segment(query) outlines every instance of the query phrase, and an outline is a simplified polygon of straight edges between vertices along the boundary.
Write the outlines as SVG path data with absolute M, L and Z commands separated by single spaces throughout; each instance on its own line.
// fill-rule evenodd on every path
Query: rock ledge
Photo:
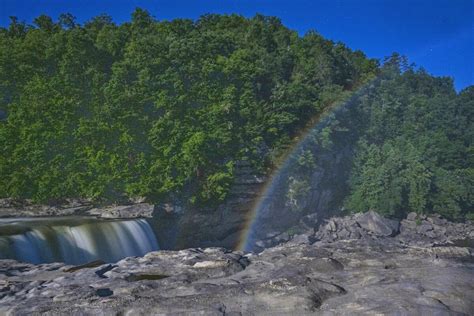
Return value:
M 57 205 L 41 205 L 35 204 L 28 200 L 17 201 L 17 200 L 5 198 L 0 200 L 0 218 L 17 217 L 41 217 L 74 216 L 91 216 L 99 218 L 117 219 L 138 218 L 152 218 L 155 206 L 148 203 L 134 203 L 126 205 L 115 205 L 103 207 L 94 207 L 92 201 L 76 199 L 72 199 Z
M 227 250 L 223 248 L 189 249 L 178 251 L 161 251 L 149 253 L 143 257 L 127 258 L 112 264 L 97 262 L 77 267 L 67 266 L 61 263 L 34 265 L 8 260 L 0 260 L 0 314 L 24 315 L 33 313 L 50 315 L 63 314 L 102 315 L 119 314 L 138 315 L 142 314 L 179 315 L 195 314 L 226 315 L 292 314 L 297 315 L 322 314 L 353 315 L 380 314 L 470 315 L 474 309 L 474 264 L 471 239 L 473 232 L 473 223 L 456 224 L 448 222 L 439 217 L 410 217 L 400 223 L 384 219 L 376 214 L 368 213 L 339 218 L 332 218 L 315 233 L 311 230 L 296 236 L 289 241 L 256 254 Z

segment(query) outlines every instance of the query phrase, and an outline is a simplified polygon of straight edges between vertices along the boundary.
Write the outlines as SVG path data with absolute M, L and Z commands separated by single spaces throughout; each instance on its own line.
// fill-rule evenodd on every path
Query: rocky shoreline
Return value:
M 214 248 L 151 252 L 143 257 L 130 257 L 113 264 L 97 262 L 82 266 L 68 266 L 61 263 L 35 265 L 0 259 L 0 314 L 21 315 L 35 313 L 50 315 L 64 314 L 97 315 L 124 314 L 159 314 L 186 315 L 190 314 L 225 315 L 291 314 L 295 315 L 324 314 L 352 315 L 359 314 L 389 314 L 470 315 L 474 309 L 474 264 L 473 255 L 474 223 L 451 223 L 437 216 L 429 217 L 411 214 L 401 222 L 386 220 L 373 212 L 329 220 L 317 230 L 310 229 L 286 242 L 257 254 Z

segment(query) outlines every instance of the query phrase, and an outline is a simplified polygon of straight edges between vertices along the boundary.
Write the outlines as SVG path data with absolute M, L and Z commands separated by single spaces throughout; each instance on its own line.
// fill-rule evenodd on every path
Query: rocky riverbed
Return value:
M 474 310 L 474 266 L 472 242 L 474 235 L 473 223 L 451 223 L 439 217 L 417 217 L 414 213 L 402 222 L 387 220 L 374 213 L 367 213 L 347 217 L 330 219 L 316 231 L 310 229 L 286 242 L 257 254 L 213 248 L 150 252 L 143 257 L 130 257 L 113 264 L 97 262 L 82 266 L 68 266 L 60 263 L 35 265 L 8 260 L 0 260 L 0 313 L 19 315 L 37 313 L 50 315 L 67 314 L 109 315 L 166 314 L 246 315 L 275 314 L 285 315 L 328 314 L 385 314 L 470 315 Z

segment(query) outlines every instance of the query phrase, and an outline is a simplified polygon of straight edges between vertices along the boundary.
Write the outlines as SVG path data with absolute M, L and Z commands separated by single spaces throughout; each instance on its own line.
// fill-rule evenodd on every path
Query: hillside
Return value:
M 297 132 L 313 117 L 377 71 L 377 62 L 366 58 L 361 51 L 353 52 L 342 44 L 329 41 L 312 31 L 302 37 L 283 26 L 278 18 L 259 16 L 249 19 L 236 15 L 227 16 L 207 15 L 196 21 L 186 20 L 156 21 L 145 11 L 138 9 L 132 14 L 132 22 L 117 25 L 107 16 L 98 16 L 82 26 L 77 25 L 71 15 L 63 14 L 57 22 L 46 16 L 37 17 L 34 26 L 25 25 L 12 18 L 9 28 L 0 30 L 0 108 L 5 109 L 9 117 L 0 124 L 0 146 L 4 149 L 0 158 L 0 196 L 33 199 L 40 202 L 53 202 L 69 197 L 82 197 L 111 202 L 140 197 L 153 201 L 176 198 L 195 204 L 215 204 L 224 199 L 232 182 L 235 162 L 246 159 L 258 170 L 265 171 L 289 144 Z
M 206 15 L 197 20 L 157 21 L 144 10 L 136 9 L 130 22 L 117 25 L 107 15 L 99 16 L 82 25 L 77 25 L 71 15 L 63 13 L 57 22 L 46 16 L 39 16 L 32 27 L 12 18 L 10 26 L 0 30 L 0 144 L 0 196 L 51 203 L 70 198 L 86 198 L 104 204 L 143 198 L 152 203 L 175 201 L 197 208 L 221 205 L 227 199 L 242 161 L 255 174 L 268 174 L 277 168 L 304 131 L 335 105 L 352 98 L 350 116 L 336 117 L 322 130 L 311 147 L 295 156 L 297 161 L 282 189 L 280 209 L 307 214 L 319 209 L 312 191 L 325 187 L 339 203 L 326 203 L 327 208 L 337 209 L 341 207 L 350 212 L 373 210 L 395 217 L 402 217 L 409 212 L 438 213 L 453 219 L 473 218 L 474 192 L 473 129 L 474 87 L 456 93 L 451 78 L 437 78 L 408 64 L 404 58 L 395 54 L 381 63 L 345 46 L 325 39 L 314 31 L 301 36 L 285 27 L 278 18 L 257 15 L 251 19 L 236 15 Z M 315 169 L 342 174 L 327 180 L 315 179 Z M 334 164 L 344 148 L 344 167 Z

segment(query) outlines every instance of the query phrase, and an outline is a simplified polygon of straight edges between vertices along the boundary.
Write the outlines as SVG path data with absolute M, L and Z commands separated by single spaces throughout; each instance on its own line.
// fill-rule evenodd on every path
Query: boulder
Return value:
M 407 220 L 411 221 L 415 221 L 417 218 L 417 213 L 413 212 L 411 212 L 407 214 Z
M 393 236 L 397 234 L 399 230 L 399 221 L 387 219 L 381 216 L 377 213 L 373 211 L 368 212 L 363 214 L 357 217 L 356 221 L 362 228 L 379 236 Z
M 433 231 L 434 228 L 433 227 L 428 221 L 423 221 L 421 224 L 416 226 L 416 229 L 418 233 L 422 234 L 426 234 L 428 232 Z

